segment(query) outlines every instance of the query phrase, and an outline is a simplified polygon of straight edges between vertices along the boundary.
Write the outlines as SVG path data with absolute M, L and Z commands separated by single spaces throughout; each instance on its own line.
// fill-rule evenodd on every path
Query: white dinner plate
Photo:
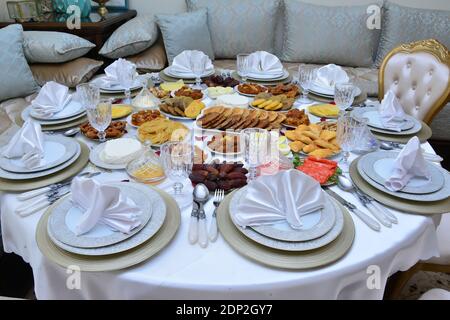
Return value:
M 161 196 L 154 191 L 143 185 L 129 182 L 128 184 L 128 188 L 133 188 L 137 191 L 145 194 L 147 198 L 151 201 L 152 211 L 151 219 L 148 222 L 141 230 L 132 236 L 124 240 L 114 244 L 106 246 L 94 248 L 82 248 L 70 246 L 56 239 L 50 227 L 50 221 L 47 227 L 47 231 L 50 238 L 56 245 L 66 251 L 81 255 L 94 256 L 108 255 L 126 251 L 131 249 L 145 242 L 158 232 L 164 222 L 166 215 L 166 205 Z
M 231 218 L 237 229 L 247 237 L 256 242 L 268 247 L 280 250 L 289 251 L 304 251 L 316 249 L 325 246 L 337 238 L 342 231 L 344 222 L 342 212 L 334 200 L 330 200 L 334 207 L 335 218 L 335 222 L 332 228 L 322 236 L 317 238 L 306 241 L 300 241 L 296 242 L 292 241 L 283 241 L 268 237 L 256 231 L 252 228 L 243 228 L 234 221 L 233 213 L 237 212 L 238 205 L 240 201 L 243 201 L 243 196 L 245 196 L 245 188 L 236 191 L 231 200 L 230 203 L 229 213 Z
M 394 167 L 395 160 L 399 153 L 398 152 L 378 151 L 380 152 L 375 152 L 365 155 L 361 158 L 363 171 L 373 180 L 382 185 L 388 180 Z M 427 163 L 427 169 L 431 175 L 431 180 L 420 177 L 413 177 L 401 191 L 402 192 L 416 194 L 423 194 L 436 192 L 442 188 L 444 184 L 444 176 L 436 166 L 430 163 Z
M 11 159 L 1 156 L 0 159 L 0 167 L 5 170 L 17 173 L 28 173 L 37 172 L 50 169 L 59 165 L 71 159 L 76 153 L 80 145 L 72 138 L 62 136 L 44 135 L 44 155 L 40 166 L 32 169 L 27 168 L 21 159 L 21 157 Z
M 192 73 L 183 73 L 177 72 L 172 70 L 171 66 L 168 67 L 163 70 L 163 71 L 166 75 L 174 78 L 187 79 L 195 79 L 196 77 L 197 76 Z M 202 78 L 210 76 L 214 74 L 215 72 L 215 70 L 213 68 L 212 70 L 204 72 L 201 76 Z
M 81 235 L 76 235 L 75 231 L 77 225 L 83 216 L 84 210 L 74 205 L 70 196 L 61 201 L 53 210 L 49 220 L 49 228 L 56 239 L 70 246 L 82 248 L 96 248 L 111 245 L 122 241 L 132 236 L 140 231 L 145 226 L 152 216 L 152 202 L 145 193 L 129 186 L 125 183 L 112 183 L 111 185 L 120 188 L 120 191 L 124 196 L 129 197 L 142 212 L 140 216 L 141 224 L 135 228 L 128 234 L 116 231 L 104 224 L 98 223 L 89 231 Z
M 60 111 L 56 113 L 50 117 L 45 117 L 41 115 L 40 115 L 32 108 L 31 107 L 30 114 L 31 116 L 36 119 L 48 121 L 62 120 L 63 119 L 72 118 L 85 112 L 85 108 L 82 105 L 82 104 L 72 98 L 66 106 Z
M 107 75 L 102 75 L 90 81 L 94 84 L 98 86 L 99 86 L 101 94 L 102 93 L 122 93 L 127 89 L 119 84 L 109 84 L 103 81 L 103 80 L 106 76 Z M 133 91 L 142 88 L 142 80 L 140 76 L 138 76 L 134 81 L 133 85 L 130 87 L 130 91 Z
M 310 90 L 313 94 L 324 97 L 329 98 L 334 98 L 334 88 L 324 87 L 316 83 L 313 83 L 311 86 Z M 355 86 L 355 97 L 359 96 L 361 94 L 361 90 L 360 88 Z
M 444 169 L 437 166 L 436 167 L 443 175 L 445 180 L 444 185 L 441 189 L 437 191 L 432 193 L 422 194 L 415 194 L 398 191 L 396 192 L 388 190 L 384 185 L 380 184 L 369 177 L 365 172 L 362 167 L 363 164 L 362 161 L 358 161 L 357 168 L 358 172 L 363 180 L 373 187 L 383 192 L 398 198 L 420 202 L 430 202 L 443 200 L 450 197 L 450 174 Z
M 96 145 L 91 151 L 89 155 L 89 159 L 95 166 L 106 169 L 112 170 L 116 170 L 125 169 L 127 165 L 127 163 L 123 164 L 112 164 L 105 162 L 101 159 L 100 154 L 104 149 L 106 145 L 106 143 L 103 143 Z
M 73 121 L 82 117 L 86 115 L 86 111 L 85 110 L 81 112 L 81 113 L 71 117 L 62 119 L 50 120 L 45 120 L 33 118 L 36 122 L 42 125 L 55 125 L 67 123 Z M 31 117 L 30 112 L 31 114 L 31 105 L 30 105 L 23 110 L 21 114 L 21 118 L 25 121 L 29 119 Z
M 286 69 L 283 69 L 283 71 L 281 74 L 277 75 L 273 75 L 261 73 L 249 73 L 247 77 L 249 80 L 262 81 L 274 81 L 283 80 L 289 77 L 290 74 L 289 73 Z M 237 74 L 241 77 L 242 77 L 239 73 Z
M 79 157 L 81 153 L 81 147 L 77 142 L 77 150 L 74 156 L 68 160 L 54 167 L 49 169 L 36 172 L 24 173 L 19 173 L 7 171 L 0 168 L 0 178 L 11 180 L 28 180 L 43 177 L 63 170 L 67 167 L 74 163 Z
M 381 122 L 378 112 L 378 106 L 369 106 L 371 107 L 356 108 L 350 113 L 356 118 L 364 118 L 368 119 L 370 128 L 371 132 L 372 131 L 394 135 L 407 135 L 414 134 L 418 132 L 422 129 L 422 125 L 420 121 L 409 115 L 405 115 L 407 120 L 402 128 L 400 132 L 385 128 Z

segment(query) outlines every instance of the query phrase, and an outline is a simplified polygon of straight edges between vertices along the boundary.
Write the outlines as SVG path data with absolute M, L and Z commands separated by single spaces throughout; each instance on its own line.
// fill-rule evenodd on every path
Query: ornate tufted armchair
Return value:
M 393 90 L 405 110 L 405 112 L 429 124 L 433 118 L 446 104 L 450 98 L 450 52 L 443 44 L 433 39 L 429 39 L 401 45 L 393 49 L 384 59 L 379 71 L 379 101 L 383 99 L 384 95 L 389 89 Z

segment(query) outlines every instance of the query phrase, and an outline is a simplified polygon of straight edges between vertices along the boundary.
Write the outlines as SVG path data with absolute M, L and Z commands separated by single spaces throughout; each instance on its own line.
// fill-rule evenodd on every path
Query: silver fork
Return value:
M 215 242 L 218 236 L 218 231 L 216 215 L 217 215 L 217 209 L 224 198 L 224 190 L 220 189 L 216 189 L 215 192 L 214 196 L 213 203 L 215 207 L 212 217 L 209 230 L 209 238 L 211 242 Z

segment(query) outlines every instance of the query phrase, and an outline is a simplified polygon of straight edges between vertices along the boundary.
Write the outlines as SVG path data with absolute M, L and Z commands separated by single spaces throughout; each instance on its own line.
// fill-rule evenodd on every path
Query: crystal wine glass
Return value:
M 98 103 L 95 105 L 87 108 L 87 114 L 90 125 L 98 131 L 99 142 L 101 143 L 106 141 L 106 135 L 105 131 L 111 123 L 112 115 L 111 108 L 112 110 L 111 103 L 111 99 L 100 99 Z
M 100 91 L 99 87 L 93 84 L 89 83 L 84 83 L 76 86 L 76 94 L 80 103 L 81 103 L 84 108 L 95 107 L 93 106 L 97 105 L 100 99 Z
M 367 124 L 367 119 L 357 119 L 350 115 L 349 113 L 341 112 L 337 123 L 337 127 L 336 138 L 343 152 L 343 156 L 339 164 L 339 165 L 343 172 L 348 172 L 350 164 L 348 160 L 350 155 L 350 152 L 356 148 L 361 138 L 365 131 Z
M 174 181 L 173 188 L 174 189 L 173 194 L 175 199 L 179 204 L 187 195 L 183 194 L 182 190 L 183 188 L 183 181 L 188 178 L 192 170 L 193 160 L 194 156 L 192 144 L 181 141 L 176 142 L 166 142 L 160 147 L 162 164 L 167 177 Z
M 241 77 L 243 82 L 245 83 L 247 80 L 248 75 L 249 71 L 249 54 L 238 54 L 236 59 L 238 75 Z
M 317 76 L 317 69 L 309 67 L 304 66 L 300 66 L 298 72 L 298 79 L 300 86 L 302 89 L 302 95 L 300 99 L 297 101 L 303 104 L 308 104 L 314 102 L 308 98 L 308 94 L 312 85 L 312 83 L 316 80 Z
M 335 85 L 334 100 L 339 109 L 344 111 L 345 110 L 349 108 L 353 103 L 356 91 L 356 90 L 355 86 L 350 83 L 336 83 Z
M 241 131 L 240 137 L 241 149 L 244 155 L 244 160 L 247 166 L 249 171 L 248 180 L 250 182 L 256 179 L 257 171 L 257 167 L 265 164 L 270 161 L 271 155 L 271 137 L 270 133 L 265 129 L 253 128 L 249 128 Z
M 192 87 L 195 89 L 199 89 L 200 90 L 202 89 L 201 82 L 201 76 L 205 73 L 207 60 L 207 56 L 203 56 L 199 57 L 200 56 L 195 56 L 195 58 L 191 59 L 190 64 L 191 69 L 195 77 L 196 84 Z

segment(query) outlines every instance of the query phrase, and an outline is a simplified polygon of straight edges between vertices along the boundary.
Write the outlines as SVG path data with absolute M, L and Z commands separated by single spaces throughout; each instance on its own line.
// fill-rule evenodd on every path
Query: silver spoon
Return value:
M 398 223 L 397 218 L 377 203 L 374 199 L 363 193 L 353 184 L 352 180 L 342 175 L 338 176 L 338 187 L 345 191 L 351 192 L 355 193 L 363 204 L 381 223 L 387 227 L 391 227 L 392 223 Z
M 206 217 L 203 206 L 208 201 L 209 197 L 209 191 L 206 185 L 200 183 L 196 185 L 193 192 L 194 200 L 196 202 L 199 204 L 198 215 L 198 240 L 201 247 L 203 248 L 207 247 L 208 244 L 206 226 Z M 191 218 L 191 223 L 193 222 Z
M 76 127 L 78 128 L 72 128 L 64 132 L 63 135 L 67 137 L 71 137 L 76 135 L 80 130 L 80 128 Z

